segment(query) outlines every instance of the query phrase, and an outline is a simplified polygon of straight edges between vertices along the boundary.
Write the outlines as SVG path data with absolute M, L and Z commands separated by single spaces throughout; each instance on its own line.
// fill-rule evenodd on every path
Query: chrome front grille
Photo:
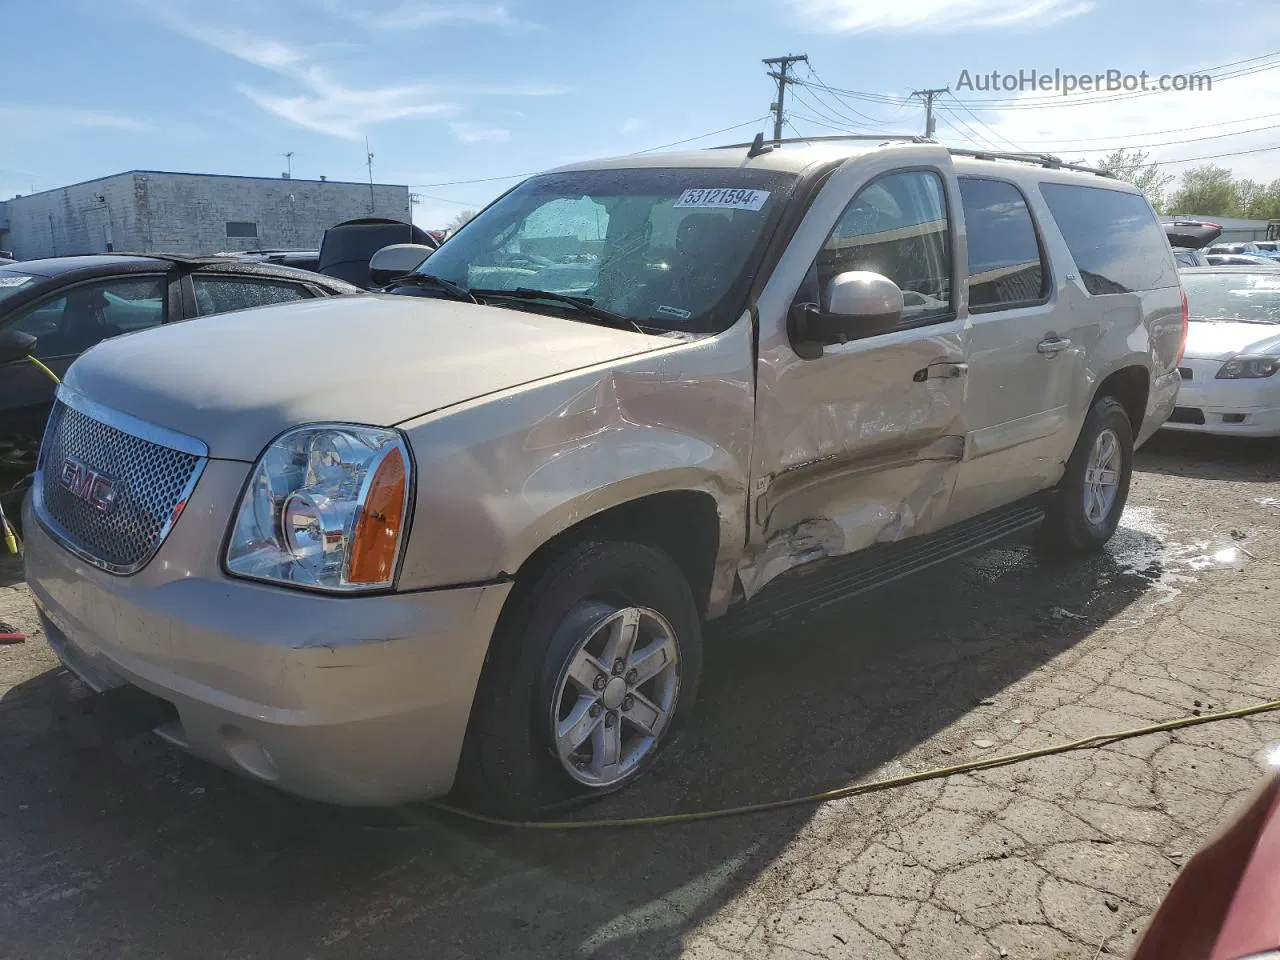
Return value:
M 91 564 L 118 575 L 131 574 L 143 568 L 155 554 L 181 513 L 207 461 L 207 449 L 201 442 L 104 408 L 64 387 L 60 388 L 41 448 L 34 494 L 37 513 L 44 526 L 62 545 Z

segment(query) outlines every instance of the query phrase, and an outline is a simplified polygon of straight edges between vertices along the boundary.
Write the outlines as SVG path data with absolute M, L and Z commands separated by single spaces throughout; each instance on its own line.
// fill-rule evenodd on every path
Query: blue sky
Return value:
M 2 4 L 6 53 L 0 95 L 0 196 L 6 197 L 134 168 L 276 176 L 291 150 L 294 177 L 364 180 L 365 136 L 369 138 L 377 181 L 413 184 L 419 223 L 441 225 L 463 206 L 479 206 L 513 181 L 453 183 L 530 172 L 572 160 L 640 150 L 742 124 L 696 145 L 748 138 L 761 128 L 774 92 L 761 58 L 807 52 L 814 74 L 800 66 L 799 77 L 859 96 L 808 86 L 794 91 L 792 121 L 806 135 L 832 132 L 833 126 L 918 132 L 923 124 L 921 106 L 900 100 L 914 88 L 955 86 L 962 70 L 1179 73 L 1277 54 L 1234 69 L 1252 71 L 1216 82 L 1213 91 L 1098 100 L 1096 95 L 957 93 L 964 105 L 945 99 L 938 136 L 946 142 L 1048 150 L 1087 160 L 1109 145 L 1148 144 L 1162 161 L 1280 146 L 1280 11 L 1273 0 L 739 0 L 735 2 L 564 0 L 52 0 L 40 4 L 8 0 Z M 1280 177 L 1280 149 L 1219 159 L 1243 175 L 1268 180 Z

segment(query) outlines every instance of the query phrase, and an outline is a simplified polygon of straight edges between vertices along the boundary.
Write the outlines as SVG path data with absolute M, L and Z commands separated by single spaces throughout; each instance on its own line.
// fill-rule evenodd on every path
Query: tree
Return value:
M 1187 171 L 1183 176 L 1180 187 L 1173 197 L 1171 203 L 1173 213 L 1184 215 L 1230 216 L 1240 213 L 1239 185 L 1233 177 L 1230 169 L 1210 164 L 1206 164 Z
M 1101 161 L 1099 167 L 1136 186 L 1144 192 L 1154 207 L 1160 212 L 1164 212 L 1166 191 L 1175 179 L 1174 175 L 1161 172 L 1157 163 L 1150 161 L 1149 152 L 1139 149 L 1130 150 L 1120 149 L 1111 153 Z
M 1280 179 L 1268 184 L 1263 184 L 1246 179 L 1239 182 L 1237 190 L 1237 196 L 1240 213 L 1246 218 L 1264 220 L 1280 219 Z
M 459 229 L 476 216 L 477 211 L 470 209 L 464 209 L 457 214 L 450 222 L 447 228 L 450 234 Z

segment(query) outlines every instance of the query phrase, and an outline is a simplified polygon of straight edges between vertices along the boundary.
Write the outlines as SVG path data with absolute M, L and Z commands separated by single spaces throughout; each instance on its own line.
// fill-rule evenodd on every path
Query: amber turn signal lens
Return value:
M 356 522 L 346 581 L 355 584 L 388 584 L 393 576 L 405 512 L 406 466 L 401 450 L 393 447 L 383 458 L 372 479 L 360 516 Z

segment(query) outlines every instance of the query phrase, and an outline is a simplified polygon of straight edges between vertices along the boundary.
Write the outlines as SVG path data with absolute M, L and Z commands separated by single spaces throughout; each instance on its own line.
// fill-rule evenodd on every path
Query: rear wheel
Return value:
M 1089 412 L 1060 484 L 1054 493 L 1042 531 L 1042 538 L 1047 548 L 1062 553 L 1085 553 L 1101 549 L 1114 534 L 1125 506 L 1131 479 L 1134 449 L 1133 428 L 1123 405 L 1111 396 L 1097 399 Z
M 579 544 L 545 567 L 529 584 L 519 584 L 496 630 L 476 698 L 458 777 L 457 793 L 466 804 L 510 817 L 537 817 L 573 801 L 588 800 L 616 791 L 642 774 L 674 737 L 693 704 L 701 663 L 700 621 L 688 583 L 674 561 L 656 547 L 624 541 L 592 541 Z

